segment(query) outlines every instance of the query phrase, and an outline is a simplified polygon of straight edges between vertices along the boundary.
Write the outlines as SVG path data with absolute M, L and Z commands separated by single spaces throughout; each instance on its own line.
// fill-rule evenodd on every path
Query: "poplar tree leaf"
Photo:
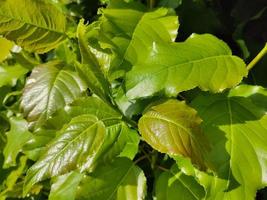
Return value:
M 267 124 L 266 107 L 260 107 L 261 103 L 267 100 L 266 90 L 264 93 L 263 88 L 250 86 L 240 86 L 225 94 L 217 95 L 204 94 L 195 99 L 192 104 L 203 120 L 202 126 L 205 134 L 211 143 L 211 149 L 206 158 L 215 165 L 219 174 L 215 177 L 206 174 L 201 176 L 200 180 L 205 186 L 210 194 L 210 199 L 222 199 L 229 200 L 242 199 L 247 200 L 254 199 L 257 191 L 267 185 L 267 181 L 266 177 L 267 171 L 267 149 L 266 145 L 267 141 Z
M 77 188 L 83 176 L 83 175 L 77 172 L 74 171 L 69 173 L 55 178 L 51 187 L 51 191 L 49 195 L 49 200 L 75 200 L 75 199 Z
M 203 187 L 199 184 L 193 176 L 188 176 L 183 173 L 177 166 L 178 165 L 174 165 L 170 170 L 162 173 L 159 177 L 156 182 L 155 191 L 157 200 L 176 200 L 178 196 L 180 199 L 191 200 L 200 200 L 204 198 L 205 196 L 205 191 Z
M 154 148 L 160 152 L 165 153 L 172 155 L 181 155 L 189 158 L 203 170 L 206 166 L 205 160 L 205 155 L 208 150 L 208 142 L 204 136 L 201 129 L 200 125 L 202 121 L 195 110 L 184 103 L 177 100 L 168 100 L 168 101 L 151 107 L 140 119 L 138 123 L 138 127 L 144 140 Z
M 6 168 L 13 167 L 11 166 L 16 166 L 16 160 L 17 156 L 21 151 L 23 146 L 28 140 L 31 136 L 32 135 L 28 130 L 28 124 L 26 120 L 25 120 L 21 117 L 11 117 L 9 121 L 10 123 L 10 129 L 6 134 L 7 138 L 7 142 L 4 148 L 3 152 L 5 159 L 3 167 Z
M 43 53 L 47 52 L 52 49 L 56 48 L 58 44 L 66 38 L 66 21 L 65 17 L 61 12 L 51 5 L 43 1 L 33 0 L 6 0 L 0 2 L 0 34 L 10 40 L 14 42 L 28 51 L 32 51 L 38 53 Z
M 225 43 L 214 36 L 207 34 L 200 35 L 198 34 L 192 34 L 185 42 L 171 43 L 163 42 L 158 36 L 159 29 L 154 29 L 146 24 L 142 26 L 140 24 L 135 32 L 131 46 L 132 52 L 125 57 L 133 64 L 133 69 L 126 74 L 126 81 L 125 85 L 128 98 L 133 99 L 152 96 L 161 92 L 169 96 L 175 96 L 180 92 L 192 89 L 198 87 L 204 91 L 219 92 L 227 88 L 230 88 L 238 84 L 247 74 L 246 66 L 242 59 L 232 55 L 231 51 Z
M 146 191 L 146 179 L 143 172 L 139 167 L 135 166 L 133 162 L 126 158 L 117 158 L 112 164 L 100 167 L 95 171 L 81 181 L 76 197 L 77 200 L 88 200 L 86 199 L 95 200 L 101 200 L 105 199 L 114 200 L 141 200 L 145 199 Z
M 10 52 L 10 50 L 13 46 L 13 43 L 10 41 L 4 38 L 1 38 L 0 36 L 0 49 L 1 47 L 0 56 L 0 62 L 1 62 L 6 59 L 6 58 Z
M 84 95 L 85 88 L 85 84 L 79 77 L 75 72 L 69 70 L 64 68 L 64 63 L 56 61 L 48 63 L 39 66 L 33 69 L 32 73 L 27 80 L 22 96 L 21 107 L 25 116 L 26 116 L 28 122 L 32 122 L 30 124 L 36 128 L 43 124 L 49 117 L 58 110 L 68 104 L 75 100 L 75 99 Z
M 91 115 L 81 115 L 74 118 L 67 124 L 66 124 L 58 134 L 58 136 L 50 142 L 45 153 L 30 167 L 28 171 L 25 179 L 24 190 L 24 195 L 26 195 L 33 185 L 43 180 L 60 175 L 78 169 L 82 172 L 87 169 L 93 164 L 95 157 L 97 153 L 101 148 L 105 137 L 105 127 L 102 121 L 100 121 L 95 117 Z

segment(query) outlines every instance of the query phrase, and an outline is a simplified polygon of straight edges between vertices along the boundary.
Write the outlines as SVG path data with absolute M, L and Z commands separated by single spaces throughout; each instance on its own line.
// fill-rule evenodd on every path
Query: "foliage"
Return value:
M 232 3 L 222 3 L 222 0 L 150 0 L 146 1 L 130 0 L 104 0 L 100 1 L 70 0 L 0 0 L 0 170 L 0 200 L 10 199 L 89 200 L 143 200 L 147 199 L 166 200 L 182 199 L 189 200 L 242 200 L 263 199 L 266 194 L 262 189 L 267 186 L 267 86 L 261 67 L 266 61 L 263 57 L 267 52 L 266 38 L 256 41 L 251 36 L 250 28 L 252 23 L 265 19 L 267 5 L 260 1 L 252 6 L 250 12 L 240 11 L 240 7 L 244 4 L 243 0 Z

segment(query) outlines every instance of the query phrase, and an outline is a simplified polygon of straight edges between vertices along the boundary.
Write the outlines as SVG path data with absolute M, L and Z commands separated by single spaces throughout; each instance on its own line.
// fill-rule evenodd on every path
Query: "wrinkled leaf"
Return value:
M 64 15 L 58 10 L 51 5 L 44 2 L 45 1 L 27 0 L 6 0 L 0 2 L 0 34 L 1 34 L 8 39 L 15 42 L 24 48 L 28 51 L 33 51 L 39 53 L 44 53 L 54 48 L 62 41 L 66 38 L 66 20 Z
M 189 157 L 193 163 L 197 164 L 201 168 L 205 168 L 205 164 L 204 157 L 208 149 L 208 142 L 205 138 L 200 127 L 202 120 L 197 114 L 196 110 L 186 105 L 185 102 L 181 102 L 177 100 L 168 100 L 168 101 L 152 107 L 141 117 L 138 123 L 138 127 L 145 141 L 158 151 L 172 155 L 181 155 L 185 157 Z
M 36 183 L 43 180 L 66 173 L 72 170 L 78 169 L 81 171 L 87 170 L 91 166 L 94 161 L 96 155 L 99 150 L 100 149 L 105 137 L 105 128 L 104 124 L 95 117 L 91 115 L 81 115 L 74 118 L 66 125 L 62 129 L 58 134 L 58 136 L 50 142 L 45 153 L 41 156 L 38 160 L 27 172 L 26 181 L 25 179 L 24 195 L 26 195 L 32 186 Z
M 77 98 L 83 96 L 85 89 L 85 85 L 84 83 L 75 72 L 69 70 L 64 68 L 64 63 L 58 62 L 52 62 L 39 66 L 33 69 L 31 76 L 28 79 L 26 83 L 22 97 L 21 107 L 27 119 L 27 121 L 32 123 L 35 127 L 39 127 L 41 125 L 58 110 L 73 101 Z

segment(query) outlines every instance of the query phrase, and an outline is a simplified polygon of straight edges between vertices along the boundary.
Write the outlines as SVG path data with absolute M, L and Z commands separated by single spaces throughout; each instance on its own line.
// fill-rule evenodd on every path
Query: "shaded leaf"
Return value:
M 170 170 L 161 174 L 160 175 L 156 182 L 155 192 L 156 194 L 156 199 L 159 200 L 176 200 L 178 196 L 180 199 L 191 200 L 198 200 L 203 199 L 205 195 L 205 191 L 203 187 L 196 181 L 194 177 L 185 175 L 177 166 L 178 165 L 174 165 Z
M 138 123 L 138 127 L 145 141 L 149 144 L 155 149 L 163 153 L 167 153 L 171 155 L 181 155 L 189 158 L 202 169 L 206 167 L 204 157 L 207 152 L 208 148 L 208 142 L 205 138 L 202 132 L 200 127 L 201 119 L 197 114 L 196 110 L 186 105 L 185 102 L 181 102 L 177 100 L 168 100 L 168 101 L 152 107 L 141 117 Z
M 49 200 L 75 200 L 75 196 L 76 194 L 77 188 L 83 176 L 83 175 L 79 173 L 74 171 L 64 175 L 57 177 L 53 180 L 53 185 L 52 183 L 51 190 L 49 196 Z
M 79 200 L 85 199 L 96 200 L 101 200 L 105 199 L 114 200 L 141 200 L 145 199 L 146 191 L 146 179 L 142 170 L 138 167 L 133 164 L 129 159 L 123 158 L 117 158 L 112 164 L 105 166 L 100 167 L 94 172 L 87 177 L 83 179 L 81 183 L 77 192 L 76 199 Z
M 79 70 L 80 75 L 86 82 L 89 88 L 97 95 L 104 100 L 108 101 L 109 99 L 109 84 L 105 78 L 105 77 L 98 62 L 98 61 L 93 53 L 92 53 L 90 48 L 88 48 L 86 33 L 86 29 L 87 29 L 86 25 L 82 24 L 85 22 L 81 20 L 78 26 L 77 33 L 77 35 L 79 42 L 80 51 L 82 59 L 82 64 L 77 66 L 78 72 Z
M 218 177 L 209 176 L 208 174 L 200 175 L 200 182 L 205 185 L 210 195 L 210 199 L 227 199 L 231 200 L 240 199 L 246 199 L 244 200 L 254 199 L 257 190 L 267 185 L 267 181 L 266 177 L 267 171 L 267 160 L 266 156 L 267 150 L 266 144 L 267 140 L 267 125 L 266 108 L 258 107 L 264 99 L 266 103 L 267 97 L 265 93 L 259 91 L 259 87 L 252 88 L 252 86 L 241 86 L 231 90 L 228 94 L 216 95 L 212 95 L 206 94 L 199 97 L 193 101 L 193 105 L 196 109 L 203 120 L 203 130 L 210 141 L 212 147 L 207 157 L 217 167 Z
M 29 51 L 33 51 L 39 53 L 44 53 L 54 48 L 62 41 L 67 37 L 65 33 L 66 29 L 66 25 L 65 16 L 58 10 L 51 5 L 44 2 L 45 1 L 29 0 L 6 0 L 0 2 L 0 34 L 4 35 L 8 39 L 14 41 L 19 45 Z

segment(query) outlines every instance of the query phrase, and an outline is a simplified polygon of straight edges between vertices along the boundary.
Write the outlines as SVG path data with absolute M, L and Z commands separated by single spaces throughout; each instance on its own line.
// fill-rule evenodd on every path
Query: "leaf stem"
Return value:
M 160 166 L 156 166 L 161 170 L 167 172 L 169 171 L 169 169 L 165 169 L 167 168 Z
M 147 0 L 147 5 L 149 9 L 153 9 L 155 5 L 155 0 Z
M 263 48 L 251 62 L 247 65 L 247 69 L 248 71 L 252 69 L 262 58 L 267 52 L 267 43 L 265 43 L 265 46 Z

